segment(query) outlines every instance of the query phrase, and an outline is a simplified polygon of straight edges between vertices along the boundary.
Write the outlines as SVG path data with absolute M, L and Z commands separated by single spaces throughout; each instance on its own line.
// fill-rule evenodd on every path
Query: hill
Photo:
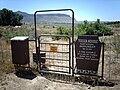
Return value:
M 68 15 L 64 14 L 60 14 L 56 13 L 58 14 L 37 14 L 37 23 L 71 23 L 72 18 Z M 34 15 L 33 14 L 29 14 L 25 12 L 18 11 L 15 13 L 17 13 L 23 16 L 23 23 L 30 24 L 30 23 L 34 23 Z M 75 20 L 75 24 L 77 22 L 76 18 Z

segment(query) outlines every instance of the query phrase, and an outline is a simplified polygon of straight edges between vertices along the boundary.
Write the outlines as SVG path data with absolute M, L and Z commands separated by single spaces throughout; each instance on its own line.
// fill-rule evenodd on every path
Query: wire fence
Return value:
M 105 67 L 104 65 L 105 69 L 104 75 L 105 73 L 104 77 L 108 79 L 107 80 L 113 81 L 117 82 L 118 80 L 120 83 L 120 66 L 119 68 L 120 64 L 120 35 L 118 34 L 116 34 L 112 36 L 107 36 L 103 38 L 102 39 L 104 43 L 105 41 Z

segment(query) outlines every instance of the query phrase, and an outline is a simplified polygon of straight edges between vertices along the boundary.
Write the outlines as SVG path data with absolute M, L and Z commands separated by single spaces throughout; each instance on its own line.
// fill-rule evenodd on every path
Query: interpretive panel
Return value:
M 89 36 L 85 35 L 86 36 L 78 36 L 78 38 L 75 44 L 75 48 L 76 60 L 77 73 L 80 74 L 96 75 L 97 74 L 99 62 L 101 49 L 101 44 L 98 38 L 98 36 L 92 36 L 94 35 Z

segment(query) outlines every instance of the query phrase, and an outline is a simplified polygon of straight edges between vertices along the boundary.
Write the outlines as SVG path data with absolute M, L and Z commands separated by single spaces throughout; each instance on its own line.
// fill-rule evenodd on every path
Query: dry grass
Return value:
M 107 36 L 103 38 L 102 39 L 105 44 L 105 67 L 104 65 L 105 69 L 105 73 L 104 71 L 105 75 L 104 74 L 105 78 L 108 78 L 109 80 L 120 81 L 120 66 L 119 68 L 120 64 L 120 52 L 119 54 L 120 50 L 120 47 L 119 49 L 120 45 L 120 40 L 119 35 L 120 37 L 119 33 L 120 33 L 119 31 L 118 33 L 112 36 Z
M 11 53 L 10 42 L 5 40 L 0 40 L 0 77 L 4 76 L 5 74 L 13 72 L 14 68 L 11 60 Z
M 109 73 L 111 74 L 112 77 L 116 77 L 116 75 L 119 76 L 120 74 L 120 67 L 119 69 L 120 61 L 120 55 L 119 53 L 118 57 L 119 55 L 118 60 L 116 63 L 115 58 L 116 54 L 113 52 L 115 48 L 117 51 L 119 48 L 117 49 L 115 46 L 111 47 L 113 46 L 109 46 L 113 44 L 109 44 L 112 42 L 113 38 L 114 37 L 109 36 L 107 37 L 106 37 L 102 40 L 106 43 L 105 48 L 105 78 L 107 75 L 107 78 Z M 0 40 L 0 76 L 6 73 L 9 73 L 13 71 L 14 69 L 12 62 L 11 55 L 11 49 L 10 42 L 5 40 Z M 38 24 L 37 28 L 38 26 L 37 30 L 39 34 L 43 33 L 42 34 L 46 33 L 51 34 L 56 32 L 56 26 L 55 28 L 51 27 L 48 27 L 43 25 L 39 26 Z M 32 52 L 35 51 L 35 45 L 34 45 L 35 43 L 34 42 L 30 42 L 30 63 L 33 68 Z M 32 30 L 34 33 L 34 27 L 32 24 L 31 26 L 27 27 L 29 26 L 24 26 L 21 28 L 26 28 L 28 30 Z M 58 58 L 59 57 L 60 59 L 60 56 L 55 54 L 50 56 L 50 54 L 46 54 L 48 55 L 48 57 Z M 49 40 L 50 42 L 54 42 L 49 38 L 49 39 L 47 38 L 43 38 L 43 40 L 45 39 L 47 43 Z M 55 63 L 57 62 L 50 62 L 53 64 L 61 64 L 59 63 L 61 62 Z M 61 43 L 59 42 L 63 43 L 62 39 L 61 41 L 55 41 L 59 43 Z M 46 46 L 47 48 L 47 49 L 51 47 L 49 46 L 50 45 Z M 63 65 L 68 65 L 65 63 L 61 63 Z M 57 48 L 61 51 L 60 49 L 63 49 L 60 47 Z M 109 65 L 110 65 L 110 70 L 111 68 L 110 73 L 109 71 Z M 62 48 L 66 51 L 66 47 Z M 43 46 L 43 48 L 44 50 L 45 46 Z M 63 57 L 64 57 L 64 55 L 60 55 Z M 119 37 L 118 38 L 120 41 Z M 119 46 L 118 43 L 117 45 Z M 110 60 L 110 63 L 109 62 Z M 120 78 L 119 79 L 120 81 Z
M 2 75 L 6 74 L 10 73 L 14 71 L 14 67 L 11 61 L 7 61 L 3 62 L 0 62 L 0 76 L 4 76 Z

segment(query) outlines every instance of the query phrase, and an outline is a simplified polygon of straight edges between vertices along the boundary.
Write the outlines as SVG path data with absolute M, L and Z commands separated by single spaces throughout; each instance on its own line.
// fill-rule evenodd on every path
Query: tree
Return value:
M 21 21 L 23 18 L 23 16 L 16 13 L 11 10 L 6 9 L 5 7 L 4 9 L 0 10 L 0 25 L 4 26 L 11 25 L 11 26 L 22 25 Z

